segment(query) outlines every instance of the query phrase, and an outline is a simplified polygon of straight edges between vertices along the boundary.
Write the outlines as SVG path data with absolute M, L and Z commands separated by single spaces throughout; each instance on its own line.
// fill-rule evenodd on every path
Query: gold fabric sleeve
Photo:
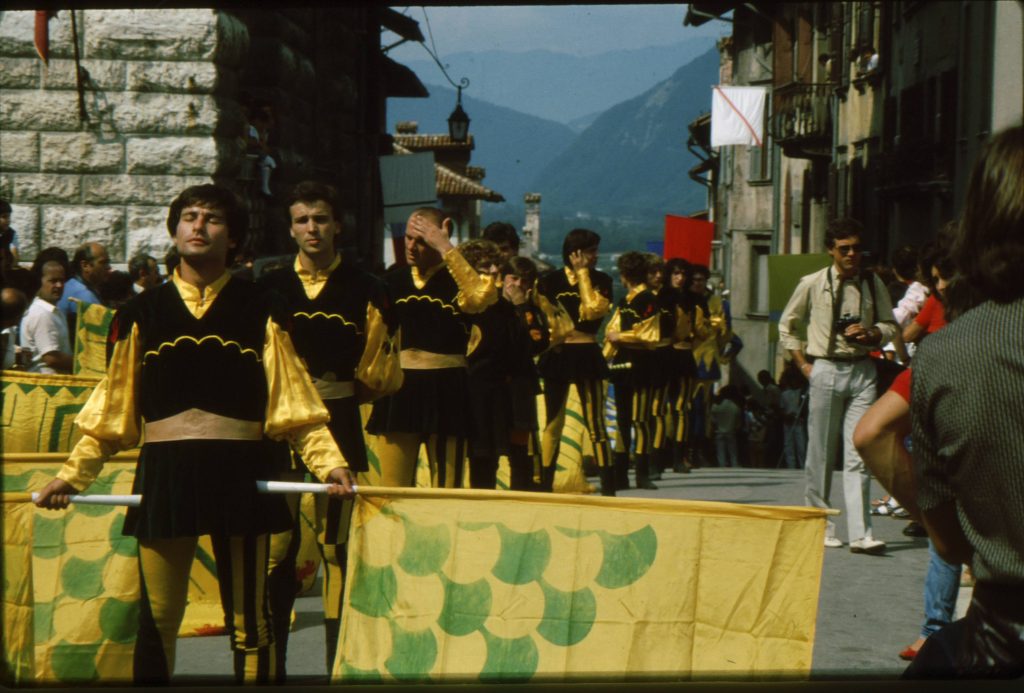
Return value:
M 355 373 L 355 378 L 365 385 L 374 399 L 389 395 L 399 390 L 403 382 L 403 374 L 400 363 L 399 356 L 401 345 L 401 328 L 397 328 L 393 335 L 388 335 L 388 328 L 379 310 L 373 304 L 369 304 L 367 310 L 366 332 L 367 336 L 366 345 Z
M 618 351 L 618 345 L 607 338 L 608 332 L 619 332 L 621 328 L 621 317 L 619 309 L 616 308 L 613 313 L 605 329 L 604 343 L 602 347 L 602 354 L 606 360 L 610 360 L 614 358 Z
M 268 318 L 263 353 L 263 361 L 268 391 L 268 399 L 264 425 L 265 434 L 273 440 L 286 440 L 297 450 L 310 471 L 322 481 L 326 480 L 327 474 L 334 468 L 348 466 L 325 424 L 329 419 L 329 414 L 294 348 L 289 335 L 272 320 Z
M 575 327 L 572 318 L 564 308 L 558 303 L 551 303 L 544 295 L 534 292 L 534 302 L 542 312 L 547 320 L 550 334 L 549 348 L 562 344 L 568 335 Z
M 94 482 L 107 459 L 120 450 L 136 447 L 140 437 L 140 418 L 136 403 L 137 388 L 142 361 L 137 324 L 133 326 L 128 338 L 115 343 L 107 369 L 107 374 L 100 382 L 74 421 L 83 434 L 57 476 L 82 492 Z
M 490 278 L 479 274 L 461 254 L 457 248 L 453 248 L 444 255 L 444 260 L 459 289 L 456 301 L 460 309 L 465 313 L 473 314 L 481 312 L 497 301 L 498 296 L 495 284 Z
M 579 312 L 579 320 L 596 320 L 607 315 L 611 307 L 610 300 L 599 292 L 594 289 L 590 280 L 588 268 L 580 268 L 576 273 L 581 301 Z
M 633 324 L 630 330 L 620 332 L 620 342 L 628 344 L 654 345 L 661 340 L 660 327 L 660 316 L 656 311 L 655 314 L 648 318 Z
M 703 363 L 707 369 L 720 359 L 719 341 L 728 331 L 724 314 L 716 316 L 709 305 L 710 316 L 705 316 L 702 308 L 698 305 L 695 310 L 695 320 L 696 326 L 694 330 L 693 353 L 695 360 Z

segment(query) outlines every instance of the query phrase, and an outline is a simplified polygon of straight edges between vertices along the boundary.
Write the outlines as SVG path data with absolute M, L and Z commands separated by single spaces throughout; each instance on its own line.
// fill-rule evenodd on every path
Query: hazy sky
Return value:
M 731 25 L 716 20 L 699 27 L 683 26 L 686 3 L 648 5 L 470 6 L 425 8 L 429 26 L 421 6 L 391 6 L 418 22 L 429 47 L 432 33 L 434 45 L 441 60 L 455 52 L 491 50 L 522 51 L 544 49 L 581 56 L 648 46 L 675 44 L 696 36 L 720 36 L 730 33 Z M 398 61 L 430 59 L 421 45 L 408 43 L 391 50 L 389 55 Z M 387 31 L 381 38 L 384 46 L 398 38 Z

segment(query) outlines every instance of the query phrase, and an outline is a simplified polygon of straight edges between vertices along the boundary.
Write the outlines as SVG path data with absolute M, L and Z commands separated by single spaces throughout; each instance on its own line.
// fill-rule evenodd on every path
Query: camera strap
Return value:
M 832 276 L 833 266 L 830 265 L 827 269 L 828 287 L 832 303 L 832 321 L 827 352 L 827 357 L 831 358 L 834 354 L 836 339 L 836 324 L 840 317 L 842 298 L 841 294 L 837 300 Z M 875 292 L 873 276 L 870 271 L 863 271 L 858 274 L 858 288 L 860 311 L 863 320 L 865 312 L 863 286 L 864 281 L 867 280 L 871 298 L 873 319 L 875 311 Z M 839 285 L 841 292 L 842 286 L 842 281 Z

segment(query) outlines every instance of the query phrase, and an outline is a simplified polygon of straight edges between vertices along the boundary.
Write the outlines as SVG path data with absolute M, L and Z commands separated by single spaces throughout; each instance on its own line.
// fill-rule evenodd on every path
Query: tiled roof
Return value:
M 466 142 L 454 142 L 448 134 L 404 134 L 400 133 L 392 135 L 395 142 L 413 151 L 448 149 L 467 149 L 472 150 L 474 146 L 473 136 L 469 134 Z
M 505 202 L 505 197 L 483 185 L 440 164 L 435 163 L 435 175 L 437 196 L 466 197 L 473 199 L 480 199 L 491 202 Z M 399 143 L 397 136 L 393 145 L 393 150 L 396 155 L 410 154 L 414 152 Z

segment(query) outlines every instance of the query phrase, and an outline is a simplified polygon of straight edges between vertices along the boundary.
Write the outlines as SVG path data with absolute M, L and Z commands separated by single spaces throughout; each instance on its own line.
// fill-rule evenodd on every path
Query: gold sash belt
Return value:
M 567 335 L 564 343 L 596 343 L 596 335 L 576 330 L 572 330 Z
M 144 423 L 144 442 L 151 443 L 193 439 L 226 440 L 261 440 L 263 432 L 262 422 L 236 419 L 219 415 L 196 408 L 192 408 L 169 417 L 155 421 Z
M 466 357 L 461 354 L 442 354 L 411 348 L 401 350 L 399 354 L 401 368 L 413 370 L 426 370 L 452 368 L 467 367 Z
M 355 390 L 354 381 L 332 381 L 313 378 L 313 384 L 322 400 L 339 399 L 349 398 L 355 396 Z

